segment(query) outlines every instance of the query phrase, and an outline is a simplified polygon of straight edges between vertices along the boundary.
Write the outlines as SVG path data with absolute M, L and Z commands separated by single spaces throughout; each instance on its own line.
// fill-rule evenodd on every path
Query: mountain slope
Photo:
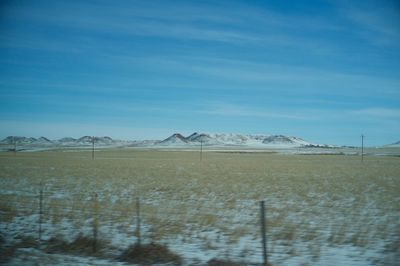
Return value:
M 157 143 L 158 145 L 167 146 L 189 146 L 198 145 L 202 142 L 204 145 L 227 146 L 237 146 L 260 147 L 278 147 L 278 146 L 283 148 L 288 147 L 288 148 L 293 147 L 310 145 L 312 144 L 300 138 L 296 137 L 291 137 L 280 135 L 252 135 L 230 134 L 212 134 L 198 133 L 196 132 L 186 137 L 179 133 L 176 133 L 167 138 L 162 141 Z
M 265 148 L 276 148 L 281 149 L 299 147 L 316 148 L 329 147 L 326 145 L 312 144 L 300 138 L 291 136 L 279 135 L 264 135 L 260 134 L 256 135 L 242 134 L 209 134 L 196 132 L 186 137 L 179 133 L 176 133 L 163 140 L 145 141 L 125 141 L 115 140 L 108 136 L 100 137 L 94 137 L 95 146 L 102 147 L 118 147 L 122 146 L 131 147 L 194 147 L 199 145 L 221 147 L 239 147 L 260 149 Z M 77 139 L 69 137 L 62 138 L 58 140 L 51 140 L 45 137 L 35 138 L 25 137 L 9 136 L 0 142 L 3 145 L 14 145 L 29 149 L 36 148 L 79 147 L 86 148 L 92 146 L 93 136 L 84 136 Z M 400 146 L 399 142 L 392 144 Z
M 300 138 L 294 137 L 290 137 L 282 135 L 275 135 L 267 137 L 263 140 L 263 144 L 281 145 L 296 146 L 308 145 L 311 144 L 307 142 Z
M 206 145 L 213 145 L 224 144 L 211 136 L 207 134 L 202 133 L 200 134 L 196 132 L 194 133 L 185 139 L 189 142 L 193 142 L 202 143 Z
M 58 145 L 65 146 L 73 146 L 92 145 L 92 138 L 94 137 L 89 136 L 84 136 L 78 139 L 73 138 L 69 137 L 65 137 L 58 140 L 51 140 L 45 137 L 36 138 L 28 137 L 13 136 L 9 136 L 4 139 L 0 141 L 1 144 L 12 145 L 17 144 L 15 145 L 36 146 L 60 146 Z M 107 136 L 102 137 L 95 137 L 94 140 L 96 145 L 112 145 L 121 143 L 125 142 L 114 140 Z
M 187 144 L 189 142 L 184 136 L 179 133 L 176 133 L 158 143 L 160 145 L 166 146 L 183 145 Z
M 384 146 L 388 147 L 400 147 L 400 141 L 397 141 L 397 142 L 387 145 Z
M 38 140 L 35 138 L 29 137 L 13 136 L 9 136 L 7 137 L 0 142 L 3 144 L 12 144 L 16 143 L 23 144 L 30 144 L 35 142 Z

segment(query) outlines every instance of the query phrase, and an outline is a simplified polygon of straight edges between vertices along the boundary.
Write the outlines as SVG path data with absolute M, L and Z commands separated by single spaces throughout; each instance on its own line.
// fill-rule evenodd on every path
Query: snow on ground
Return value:
M 186 264 L 205 263 L 214 258 L 223 258 L 235 260 L 242 260 L 250 264 L 257 264 L 262 261 L 261 244 L 261 239 L 259 235 L 257 222 L 258 216 L 252 217 L 251 212 L 243 211 L 240 215 L 229 211 L 222 211 L 223 215 L 216 225 L 220 228 L 229 227 L 224 229 L 193 229 L 188 220 L 185 224 L 186 229 L 180 234 L 168 235 L 157 240 L 158 243 L 165 244 L 173 251 L 185 258 Z M 382 258 L 382 254 L 385 254 L 383 241 L 370 244 L 366 247 L 357 247 L 351 244 L 324 244 L 331 233 L 328 229 L 321 232 L 319 236 L 311 242 L 298 239 L 275 241 L 269 239 L 268 244 L 270 256 L 269 260 L 275 265 L 336 265 L 376 265 L 384 259 L 389 263 L 379 265 L 393 265 L 399 257 L 390 253 L 387 258 Z M 35 265 L 39 262 L 44 265 L 107 265 L 111 261 L 95 258 L 56 254 L 47 254 L 35 249 L 18 249 L 14 257 L 7 265 Z M 107 218 L 99 220 L 98 237 L 108 239 L 111 245 L 117 247 L 121 251 L 137 241 L 135 234 L 136 226 L 134 222 L 129 219 L 123 219 L 118 222 Z M 69 242 L 73 241 L 78 235 L 83 234 L 90 237 L 92 233 L 93 219 L 84 220 L 79 228 L 74 225 L 74 221 L 64 218 L 56 222 L 51 219 L 44 221 L 42 225 L 42 240 L 45 241 L 56 235 Z M 0 230 L 8 241 L 15 241 L 22 236 L 30 236 L 37 239 L 39 214 L 13 217 L 12 221 L 0 223 Z M 144 214 L 141 231 L 145 243 L 152 241 L 152 235 L 153 225 L 146 224 L 147 219 Z M 161 220 L 174 222 L 174 217 L 157 217 Z M 232 237 L 236 231 L 248 232 L 241 235 Z M 245 201 L 244 205 L 254 206 L 256 202 Z M 151 204 L 161 206 L 163 205 L 159 200 L 155 200 Z M 298 216 L 294 214 L 286 220 L 297 220 Z M 276 234 L 280 234 L 281 229 L 277 228 Z M 115 265 L 124 265 L 122 262 Z
M 199 166 L 191 161 L 185 161 L 187 154 L 183 153 L 184 157 L 174 160 L 166 158 L 157 161 L 155 157 L 143 158 L 134 167 L 128 168 L 135 160 L 117 159 L 90 162 L 96 165 L 93 176 L 89 176 L 84 167 L 89 161 L 82 162 L 78 153 L 77 166 L 64 168 L 59 162 L 52 164 L 46 160 L 46 171 L 34 163 L 30 156 L 24 164 L 2 165 L 3 175 L 0 179 L 0 197 L 12 202 L 11 209 L 1 208 L 0 230 L 7 243 L 17 243 L 23 237 L 37 238 L 39 221 L 37 180 L 27 177 L 27 173 L 46 173 L 47 177 L 44 187 L 44 202 L 45 210 L 42 225 L 42 238 L 44 242 L 55 235 L 71 243 L 80 234 L 91 237 L 93 233 L 93 189 L 97 192 L 100 205 L 98 212 L 98 237 L 108 241 L 119 252 L 137 241 L 135 204 L 137 195 L 133 193 L 142 185 L 141 206 L 141 235 L 144 243 L 154 242 L 164 244 L 185 259 L 185 265 L 204 264 L 212 258 L 229 259 L 247 264 L 259 264 L 262 260 L 259 208 L 259 199 L 267 201 L 268 254 L 273 265 L 395 265 L 400 258 L 395 246 L 398 242 L 399 216 L 398 202 L 400 197 L 393 192 L 399 185 L 399 172 L 387 170 L 387 166 L 396 167 L 380 159 L 361 167 L 357 164 L 344 165 L 353 158 L 334 157 L 333 161 L 320 157 L 314 173 L 314 162 L 308 162 L 300 156 L 278 155 L 267 160 L 259 156 L 247 161 L 242 156 L 238 162 L 231 159 L 242 154 L 223 154 L 219 162 L 205 162 Z M 61 254 L 48 254 L 34 248 L 18 248 L 8 265 L 73 265 L 125 265 L 110 260 Z M 100 170 L 109 161 L 112 174 L 103 174 Z M 10 178 L 4 174 L 17 170 L 17 178 Z M 357 168 L 354 174 L 347 175 L 348 169 Z M 340 160 L 335 167 L 330 168 L 327 163 L 334 163 Z M 135 176 L 140 167 L 145 171 Z M 280 162 L 284 168 L 274 169 Z M 276 160 L 265 166 L 260 163 Z M 66 179 L 58 179 L 60 175 L 65 175 Z M 77 173 L 74 168 L 83 166 Z M 363 171 L 372 164 L 371 169 Z M 254 185 L 247 185 L 255 180 Z M 10 159 L 9 163 L 18 161 Z M 376 168 L 383 164 L 382 169 Z M 120 161 L 127 161 L 121 165 Z
M 15 266 L 19 266 L 23 265 L 28 266 L 39 266 L 37 265 L 50 266 L 56 265 L 63 266 L 69 266 L 73 265 L 80 266 L 88 265 L 99 266 L 104 266 L 113 265 L 120 266 L 131 265 L 126 263 L 97 258 L 96 257 L 67 255 L 68 254 L 56 254 L 46 253 L 42 251 L 35 248 L 21 248 L 17 250 L 15 256 L 11 260 L 3 265 Z

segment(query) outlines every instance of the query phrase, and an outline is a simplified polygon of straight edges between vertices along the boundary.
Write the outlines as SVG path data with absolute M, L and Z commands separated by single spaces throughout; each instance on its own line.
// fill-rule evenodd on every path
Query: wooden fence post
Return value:
M 267 248 L 266 228 L 265 215 L 265 203 L 266 202 L 262 201 L 260 203 L 261 211 L 260 219 L 261 217 L 261 231 L 262 237 L 263 255 L 263 265 L 266 266 L 268 265 Z
M 40 184 L 39 201 L 39 232 L 39 246 L 41 245 L 42 235 L 42 225 L 43 207 L 43 187 L 41 182 Z
M 137 241 L 137 245 L 140 246 L 141 244 L 141 228 L 140 211 L 140 200 L 138 196 L 136 199 L 136 227 Z
M 93 253 L 96 253 L 97 249 L 97 242 L 98 224 L 98 197 L 97 193 L 94 194 L 93 209 Z

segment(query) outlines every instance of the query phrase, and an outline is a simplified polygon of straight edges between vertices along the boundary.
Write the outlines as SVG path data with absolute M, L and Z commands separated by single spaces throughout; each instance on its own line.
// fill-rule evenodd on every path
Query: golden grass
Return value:
M 0 173 L 1 191 L 27 195 L 0 195 L 0 211 L 8 213 L 3 222 L 7 222 L 24 210 L 29 209 L 38 213 L 38 193 L 43 183 L 45 217 L 57 224 L 65 217 L 72 220 L 77 229 L 93 216 L 93 194 L 98 193 L 100 224 L 110 221 L 114 224 L 135 224 L 136 198 L 141 197 L 142 224 L 150 225 L 154 240 L 181 234 L 190 237 L 190 233 L 210 229 L 218 229 L 229 235 L 230 242 L 234 243 L 242 236 L 247 234 L 259 236 L 259 200 L 266 200 L 268 232 L 272 240 L 283 241 L 289 245 L 296 240 L 316 243 L 309 249 L 313 256 L 319 256 L 319 241 L 326 241 L 335 246 L 348 243 L 363 247 L 370 243 L 365 238 L 370 235 L 377 239 L 387 239 L 399 230 L 400 196 L 400 157 L 365 157 L 363 164 L 357 156 L 286 155 L 269 153 L 233 153 L 205 152 L 201 163 L 198 152 L 122 149 L 118 150 L 105 150 L 96 152 L 96 159 L 92 160 L 90 151 L 58 151 L 19 153 L 15 156 L 9 153 L 0 153 Z M 121 225 L 121 230 L 128 231 L 127 225 Z

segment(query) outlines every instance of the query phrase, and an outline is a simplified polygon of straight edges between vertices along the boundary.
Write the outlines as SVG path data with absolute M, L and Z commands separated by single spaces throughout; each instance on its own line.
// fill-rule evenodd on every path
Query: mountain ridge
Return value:
M 42 136 L 38 138 L 19 136 L 9 136 L 0 141 L 1 144 L 5 144 L 12 145 L 10 144 L 29 145 L 33 145 L 37 144 L 46 145 L 75 145 L 73 144 L 91 145 L 93 137 L 89 136 L 83 136 L 77 139 L 70 137 L 65 137 L 58 139 L 52 140 Z M 115 140 L 107 136 L 101 137 L 94 137 L 95 143 L 100 144 L 106 145 L 118 143 L 123 141 L 119 140 Z
M 197 145 L 200 143 L 211 146 L 213 145 L 230 146 L 257 146 L 264 147 L 268 146 L 293 147 L 309 145 L 314 145 L 300 138 L 296 137 L 280 135 L 257 135 L 245 134 L 247 135 L 239 134 L 214 134 L 200 133 L 194 132 L 194 133 L 186 137 L 179 133 L 175 133 L 167 138 L 157 143 L 158 145 L 165 146 L 183 145 L 188 146 L 193 145 Z
M 388 147 L 400 147 L 400 141 L 399 141 L 392 143 L 384 146 Z
M 106 146 L 149 147 L 192 147 L 201 144 L 207 146 L 229 146 L 263 148 L 292 148 L 296 147 L 315 148 L 334 148 L 339 146 L 312 143 L 295 136 L 278 135 L 256 134 L 215 133 L 203 133 L 195 132 L 186 136 L 179 133 L 175 133 L 168 137 L 162 140 L 120 140 L 114 139 L 108 136 L 94 137 L 95 146 Z M 66 137 L 58 139 L 50 139 L 43 136 L 38 138 L 21 136 L 8 136 L 2 140 L 0 140 L 0 144 L 5 145 L 14 145 L 30 147 L 68 147 L 91 146 L 93 137 L 86 135 L 78 138 Z M 383 145 L 381 147 L 400 147 L 400 140 L 391 144 Z

